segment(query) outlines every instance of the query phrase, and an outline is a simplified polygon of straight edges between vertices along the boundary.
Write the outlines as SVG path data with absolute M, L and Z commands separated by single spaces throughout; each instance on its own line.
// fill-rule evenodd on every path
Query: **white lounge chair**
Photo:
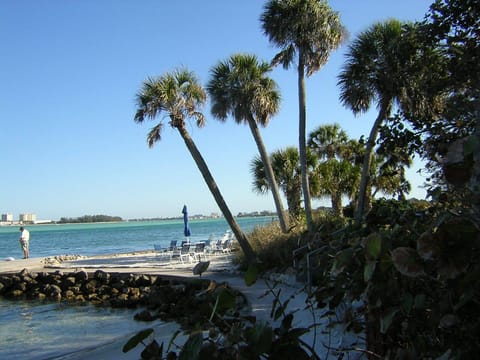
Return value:
M 164 247 L 160 245 L 156 244 L 154 244 L 154 249 L 157 255 L 163 258 L 169 258 L 171 259 L 173 253 L 176 248 L 177 240 L 173 240 L 169 243 L 171 244 L 167 247 Z

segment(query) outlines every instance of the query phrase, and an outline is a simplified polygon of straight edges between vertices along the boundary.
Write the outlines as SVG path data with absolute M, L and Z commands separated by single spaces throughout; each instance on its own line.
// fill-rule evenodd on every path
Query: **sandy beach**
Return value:
M 330 352 L 321 343 L 337 347 L 346 346 L 359 340 L 350 334 L 345 334 L 341 327 L 332 328 L 329 332 L 319 331 L 328 324 L 328 319 L 320 315 L 324 312 L 320 310 L 313 311 L 307 304 L 307 296 L 303 284 L 296 282 L 293 276 L 283 274 L 273 277 L 260 279 L 252 286 L 245 285 L 243 276 L 233 265 L 229 256 L 210 257 L 211 264 L 202 277 L 221 283 L 225 283 L 243 293 L 247 299 L 251 315 L 255 316 L 258 321 L 271 321 L 270 313 L 274 299 L 273 294 L 268 294 L 268 289 L 276 281 L 281 280 L 276 288 L 281 287 L 281 302 L 290 299 L 288 310 L 295 313 L 294 326 L 307 327 L 315 322 L 318 324 L 317 331 L 306 334 L 303 338 L 317 350 L 317 354 L 322 358 Z M 50 258 L 34 258 L 0 262 L 0 273 L 15 273 L 26 269 L 31 272 L 51 272 L 60 271 L 65 272 L 83 269 L 90 273 L 99 269 L 109 272 L 152 274 L 168 277 L 193 277 L 192 267 L 196 264 L 179 262 L 169 263 L 161 258 L 153 250 L 123 254 L 115 254 L 84 257 L 57 262 Z M 143 347 L 139 346 L 135 349 L 125 354 L 121 350 L 129 337 L 123 337 L 103 346 L 62 357 L 62 359 L 81 359 L 85 358 L 106 359 L 139 359 Z M 156 329 L 155 340 L 169 342 L 172 333 L 179 325 L 173 324 L 163 325 L 161 329 Z M 186 336 L 178 339 L 179 344 L 186 340 Z

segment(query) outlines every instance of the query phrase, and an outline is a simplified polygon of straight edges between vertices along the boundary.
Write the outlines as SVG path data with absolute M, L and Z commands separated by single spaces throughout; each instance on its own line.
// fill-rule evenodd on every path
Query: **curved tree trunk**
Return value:
M 278 186 L 269 157 L 260 134 L 258 127 L 254 119 L 250 118 L 248 122 L 253 136 L 260 154 L 262 161 L 264 165 L 266 177 L 273 196 L 277 212 L 279 219 L 281 229 L 283 233 L 288 233 L 288 220 L 286 216 L 280 196 L 280 194 Z
M 302 182 L 302 186 L 304 201 L 304 205 L 308 232 L 313 234 L 313 223 L 310 192 L 307 166 L 306 143 L 306 91 L 304 71 L 304 62 L 302 53 L 299 54 L 298 77 L 298 85 L 299 107 L 299 151 Z
M 254 252 L 246 237 L 235 220 L 224 200 L 220 191 L 208 168 L 206 163 L 189 134 L 184 127 L 177 127 L 178 130 L 193 158 L 211 192 L 215 199 L 217 204 L 229 225 L 245 255 L 248 263 L 252 264 L 256 262 L 256 257 Z
M 367 183 L 369 182 L 371 162 L 372 162 L 373 150 L 376 142 L 376 138 L 381 124 L 386 117 L 387 111 L 385 106 L 382 106 L 378 116 L 375 121 L 370 132 L 366 146 L 366 149 L 363 161 L 361 179 L 359 192 L 358 199 L 358 204 L 355 217 L 356 222 L 358 223 L 362 220 L 365 206 L 366 193 L 367 187 Z

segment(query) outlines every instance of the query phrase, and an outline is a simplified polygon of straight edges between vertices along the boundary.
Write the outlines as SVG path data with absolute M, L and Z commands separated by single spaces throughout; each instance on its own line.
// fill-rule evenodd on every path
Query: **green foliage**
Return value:
M 431 205 L 427 210 L 422 202 L 391 201 L 381 200 L 375 203 L 366 226 L 348 226 L 330 236 L 323 262 L 322 275 L 315 278 L 317 301 L 334 309 L 343 301 L 359 300 L 365 303 L 361 313 L 367 321 L 359 329 L 358 322 L 348 322 L 347 328 L 365 331 L 368 349 L 384 358 L 437 358 L 447 353 L 456 358 L 474 358 L 480 349 L 480 345 L 475 337 L 480 328 L 480 264 L 478 259 L 480 255 L 480 229 L 468 208 L 454 209 Z
M 268 285 L 268 292 L 274 295 L 271 312 L 272 321 L 281 319 L 279 327 L 274 327 L 267 322 L 258 321 L 253 317 L 241 317 L 237 315 L 226 317 L 226 312 L 232 313 L 235 308 L 235 297 L 228 293 L 228 289 L 224 289 L 218 295 L 210 317 L 208 333 L 197 330 L 193 330 L 184 344 L 180 348 L 179 355 L 174 350 L 165 355 L 167 359 L 189 360 L 194 359 L 202 360 L 207 359 L 284 359 L 319 359 L 312 347 L 301 340 L 302 336 L 309 332 L 309 328 L 297 328 L 293 326 L 294 318 L 293 312 L 287 312 L 289 299 L 283 302 L 280 299 L 281 290 L 275 291 L 275 287 Z M 159 347 L 154 339 L 147 346 L 143 341 L 153 333 L 153 329 L 147 329 L 140 332 L 131 338 L 123 348 L 124 353 L 129 351 L 141 343 L 146 347 L 141 355 L 142 359 L 163 359 L 163 343 Z M 175 333 L 168 349 L 170 349 L 174 339 L 178 333 Z
M 248 234 L 248 238 L 257 256 L 258 262 L 256 271 L 261 272 L 273 269 L 284 268 L 289 266 L 293 263 L 292 253 L 298 246 L 298 240 L 304 229 L 301 225 L 294 226 L 288 234 L 283 234 L 279 226 L 278 222 L 273 222 L 265 226 L 255 228 Z M 247 268 L 246 260 L 239 254 L 240 258 L 239 261 Z M 246 273 L 250 278 L 249 272 Z
M 122 218 L 117 216 L 97 215 L 85 215 L 80 217 L 74 218 L 68 218 L 62 217 L 58 223 L 84 223 L 105 222 L 115 222 L 122 221 Z
M 137 346 L 138 344 L 143 343 L 143 341 L 151 335 L 154 331 L 154 330 L 150 328 L 141 331 L 133 336 L 134 337 L 130 338 L 124 346 L 122 350 L 125 353 L 131 350 Z

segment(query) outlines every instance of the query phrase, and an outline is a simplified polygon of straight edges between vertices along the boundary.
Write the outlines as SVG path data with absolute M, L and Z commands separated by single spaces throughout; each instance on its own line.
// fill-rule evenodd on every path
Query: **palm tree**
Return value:
M 257 124 L 264 127 L 268 124 L 270 117 L 278 112 L 280 100 L 280 95 L 276 83 L 266 75 L 271 71 L 271 66 L 266 62 L 260 62 L 255 55 L 235 54 L 228 59 L 220 62 L 211 70 L 211 78 L 206 86 L 211 98 L 211 112 L 218 120 L 225 121 L 230 113 L 237 124 L 248 123 L 266 170 L 266 175 L 274 200 L 278 215 L 281 228 L 285 234 L 288 230 L 288 220 L 284 210 L 275 176 Z
M 290 216 L 295 218 L 299 218 L 301 211 L 301 197 L 302 193 L 301 174 L 298 149 L 294 147 L 287 147 L 287 148 L 276 151 L 270 154 L 273 171 L 280 187 L 286 197 Z M 269 189 L 269 184 L 265 172 L 265 168 L 262 160 L 257 156 L 251 161 L 251 172 L 253 176 L 253 190 L 259 193 L 266 193 Z M 312 151 L 307 151 L 307 162 L 309 170 L 309 183 L 312 193 L 318 192 L 318 177 L 314 176 L 313 170 L 316 168 L 317 158 Z
M 357 149 L 356 143 L 349 139 L 345 131 L 337 124 L 327 124 L 319 127 L 310 132 L 308 142 L 308 147 L 314 151 L 322 162 L 319 165 L 318 170 L 321 180 L 321 184 L 320 191 L 314 195 L 331 197 L 332 207 L 334 214 L 340 217 L 343 216 L 342 197 L 345 194 L 351 194 L 351 189 L 355 186 L 357 175 L 357 168 L 352 160 L 352 154 Z
M 306 96 L 305 75 L 310 76 L 317 71 L 327 62 L 330 52 L 338 48 L 346 36 L 346 29 L 342 26 L 338 14 L 332 10 L 326 1 L 322 0 L 269 0 L 265 6 L 260 19 L 264 33 L 268 36 L 270 42 L 282 49 L 271 62 L 275 65 L 282 64 L 286 70 L 297 60 L 299 111 L 299 146 L 302 177 L 302 186 L 308 231 L 313 232 L 311 201 L 308 180 L 306 145 Z
M 136 97 L 137 109 L 134 119 L 136 123 L 142 123 L 147 119 L 154 119 L 163 112 L 169 120 L 169 125 L 178 130 L 192 156 L 226 220 L 229 224 L 239 243 L 248 262 L 253 263 L 255 259 L 255 255 L 246 237 L 235 220 L 224 200 L 222 195 L 209 170 L 206 163 L 186 129 L 185 122 L 187 118 L 194 118 L 198 127 L 203 127 L 205 123 L 204 115 L 198 111 L 199 107 L 205 103 L 207 96 L 205 91 L 198 81 L 194 73 L 184 69 L 179 69 L 171 73 L 167 73 L 159 78 L 148 78 L 143 84 Z M 164 125 L 161 121 L 151 129 L 147 137 L 148 147 L 152 147 L 156 142 L 161 140 L 161 132 Z
M 409 57 L 409 52 L 405 50 L 405 44 L 402 40 L 402 22 L 393 19 L 384 22 L 376 23 L 358 36 L 350 46 L 346 56 L 347 60 L 339 76 L 340 99 L 344 106 L 350 107 L 354 114 L 368 111 L 372 102 L 376 102 L 379 112 L 370 132 L 366 145 L 366 152 L 364 156 L 356 217 L 357 223 L 363 216 L 366 190 L 369 182 L 369 171 L 378 132 L 383 121 L 390 117 L 395 104 L 400 106 L 405 97 L 405 87 L 402 78 L 402 65 L 407 62 L 405 58 Z

